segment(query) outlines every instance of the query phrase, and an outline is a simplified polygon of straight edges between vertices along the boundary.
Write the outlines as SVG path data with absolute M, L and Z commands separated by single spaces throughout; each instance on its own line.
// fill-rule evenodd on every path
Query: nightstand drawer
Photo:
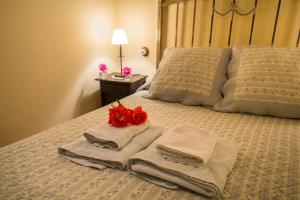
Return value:
M 127 85 L 119 84 L 102 83 L 101 82 L 101 86 L 100 90 L 103 92 L 113 93 L 118 94 L 128 94 L 128 91 L 129 89 Z

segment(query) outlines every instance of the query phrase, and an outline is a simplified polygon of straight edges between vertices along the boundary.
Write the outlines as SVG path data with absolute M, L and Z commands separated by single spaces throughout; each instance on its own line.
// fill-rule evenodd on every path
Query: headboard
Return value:
M 165 48 L 172 47 L 197 47 L 201 46 L 206 47 L 225 47 L 237 44 L 284 46 L 292 47 L 299 46 L 300 30 L 300 0 L 207 0 L 158 0 L 157 55 L 157 68 Z

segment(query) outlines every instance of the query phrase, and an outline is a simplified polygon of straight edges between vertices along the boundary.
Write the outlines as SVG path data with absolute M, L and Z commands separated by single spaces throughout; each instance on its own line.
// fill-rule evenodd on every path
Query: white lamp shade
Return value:
M 128 44 L 128 40 L 125 32 L 124 29 L 115 29 L 113 33 L 112 40 L 112 44 L 120 45 L 124 44 Z

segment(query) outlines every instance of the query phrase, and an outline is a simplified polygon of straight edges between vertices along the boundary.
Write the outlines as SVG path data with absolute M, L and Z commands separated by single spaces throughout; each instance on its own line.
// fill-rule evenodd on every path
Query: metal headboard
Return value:
M 174 47 L 178 46 L 177 42 L 178 32 L 178 24 L 179 4 L 187 2 L 193 2 L 192 17 L 192 24 L 191 47 L 195 47 L 195 33 L 196 15 L 197 9 L 197 2 L 201 0 L 162 0 L 158 0 L 158 18 L 157 25 L 158 23 L 157 32 L 157 68 L 161 59 L 163 51 L 164 50 L 162 46 L 163 27 L 165 22 L 163 17 L 164 13 L 163 11 L 165 7 L 176 4 L 176 13 L 175 32 L 174 36 L 175 38 Z M 255 0 L 252 8 L 245 12 L 241 12 L 237 4 L 237 0 L 227 0 L 231 3 L 227 10 L 223 11 L 216 10 L 216 1 L 225 1 L 223 0 L 202 0 L 203 1 L 212 1 L 209 36 L 209 41 L 208 43 L 211 47 L 213 38 L 214 24 L 215 15 L 218 15 L 222 17 L 231 14 L 230 22 L 229 27 L 229 32 L 227 42 L 227 46 L 231 45 L 232 30 L 234 17 L 238 15 L 241 16 L 248 16 L 252 15 L 251 23 L 250 32 L 248 43 L 250 45 L 252 44 L 252 40 L 254 27 L 256 18 L 256 9 L 259 2 L 264 0 Z M 282 5 L 282 0 L 278 0 L 276 14 L 274 18 L 274 24 L 271 43 L 270 45 L 274 45 L 275 38 L 277 31 L 278 17 L 279 19 L 280 12 Z M 297 47 L 299 46 L 300 32 L 300 27 L 298 27 L 298 32 L 295 46 Z

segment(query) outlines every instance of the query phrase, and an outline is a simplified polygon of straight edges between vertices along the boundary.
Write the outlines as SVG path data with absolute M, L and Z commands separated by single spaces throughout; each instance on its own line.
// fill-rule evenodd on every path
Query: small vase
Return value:
M 106 79 L 107 77 L 107 72 L 99 72 L 99 77 L 103 79 Z

